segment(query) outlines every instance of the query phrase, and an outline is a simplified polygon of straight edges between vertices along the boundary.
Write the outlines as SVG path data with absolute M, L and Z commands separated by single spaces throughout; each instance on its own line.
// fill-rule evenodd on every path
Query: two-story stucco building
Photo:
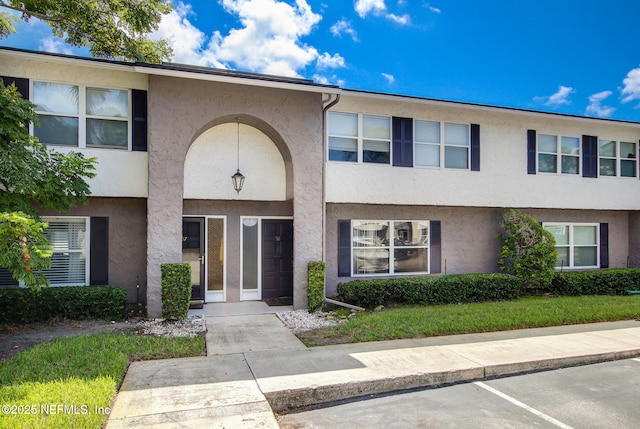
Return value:
M 193 266 L 194 297 L 207 302 L 231 302 L 293 296 L 294 308 L 306 307 L 307 262 L 323 259 L 327 265 L 327 296 L 335 295 L 338 282 L 361 277 L 497 271 L 499 225 L 504 208 L 520 208 L 531 214 L 556 236 L 559 268 L 570 269 L 640 266 L 640 184 L 637 161 L 640 123 L 587 118 L 344 89 L 303 80 L 171 64 L 155 65 L 99 60 L 0 48 L 0 74 L 6 83 L 15 82 L 22 94 L 36 104 L 41 126 L 32 130 L 41 141 L 61 151 L 76 150 L 98 158 L 97 176 L 91 180 L 90 203 L 65 213 L 45 212 L 50 239 L 56 246 L 50 277 L 52 284 L 109 284 L 127 287 L 130 301 L 145 301 L 150 315 L 160 314 L 160 263 L 187 261 Z M 246 180 L 238 193 L 230 177 L 240 170 Z

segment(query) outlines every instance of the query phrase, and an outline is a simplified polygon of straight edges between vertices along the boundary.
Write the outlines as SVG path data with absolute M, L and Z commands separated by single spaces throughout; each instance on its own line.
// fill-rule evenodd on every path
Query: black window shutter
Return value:
M 90 285 L 108 285 L 108 258 L 109 254 L 108 249 L 108 235 L 109 231 L 108 222 L 108 217 L 91 217 L 90 222 Z
M 594 178 L 598 178 L 598 161 L 597 140 L 597 136 L 582 135 L 582 147 L 583 169 L 583 177 Z
M 393 166 L 409 167 L 413 167 L 413 122 L 412 118 L 406 118 L 392 117 L 392 126 Z
M 470 129 L 471 133 L 471 167 L 471 171 L 480 171 L 480 124 L 472 124 Z
M 537 168 L 536 161 L 537 139 L 536 130 L 527 130 L 527 170 L 528 174 L 537 174 Z
M 3 81 L 5 87 L 9 86 L 14 83 L 16 87 L 24 99 L 29 100 L 29 79 L 23 78 L 19 78 L 3 76 L 0 77 Z
M 338 277 L 347 277 L 351 276 L 351 224 L 350 220 L 338 220 Z
M 430 221 L 430 273 L 433 274 L 441 273 L 441 221 Z
M 608 233 L 608 223 L 600 223 L 600 268 L 609 268 L 609 254 Z
M 132 147 L 132 151 L 147 151 L 147 91 L 134 89 L 132 92 L 132 118 L 133 122 L 132 127 L 132 132 L 133 136 Z

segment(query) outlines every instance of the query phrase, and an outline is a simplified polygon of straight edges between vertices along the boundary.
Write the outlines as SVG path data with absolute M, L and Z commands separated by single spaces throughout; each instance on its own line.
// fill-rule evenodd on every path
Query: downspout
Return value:
M 328 94 L 326 99 L 323 100 L 323 104 L 327 103 L 323 109 L 323 115 L 322 119 L 323 123 L 322 129 L 323 143 L 323 154 L 322 177 L 322 260 L 326 262 L 326 165 L 328 160 L 327 157 L 328 150 L 327 145 L 326 124 L 327 120 L 327 111 L 340 101 L 340 93 L 337 93 L 335 99 L 330 102 L 332 95 Z M 337 301 L 326 297 L 326 285 L 323 295 L 324 295 L 324 302 L 327 303 L 344 307 L 354 310 L 365 311 L 364 308 Z
M 329 103 L 333 95 L 327 94 L 327 99 L 323 99 L 323 105 L 328 102 L 323 108 L 322 115 L 322 127 L 323 149 L 322 179 L 322 232 L 323 230 L 322 239 L 322 260 L 326 261 L 326 174 L 327 152 L 327 144 L 326 127 L 327 111 L 340 101 L 340 95 L 338 92 L 335 99 Z

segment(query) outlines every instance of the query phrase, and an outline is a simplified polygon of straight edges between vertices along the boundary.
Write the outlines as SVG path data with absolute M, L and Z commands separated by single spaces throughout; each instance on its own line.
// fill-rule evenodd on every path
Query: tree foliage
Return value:
M 59 211 L 66 211 L 78 202 L 86 203 L 91 190 L 86 180 L 95 176 L 95 158 L 87 158 L 83 154 L 73 152 L 65 154 L 50 150 L 35 137 L 29 134 L 29 121 L 37 125 L 38 121 L 31 102 L 24 100 L 14 85 L 8 87 L 0 80 L 0 173 L 0 266 L 7 268 L 16 280 L 23 281 L 29 288 L 49 284 L 41 270 L 50 266 L 51 251 L 44 232 L 48 224 L 38 221 L 38 209 L 49 208 Z
M 0 195 L 0 211 L 5 212 L 21 211 L 30 215 L 37 215 L 39 207 L 65 211 L 77 203 L 86 203 L 91 190 L 85 180 L 95 176 L 95 158 L 87 158 L 81 153 L 72 152 L 65 154 L 49 149 L 35 137 L 29 134 L 28 122 L 38 123 L 37 116 L 34 112 L 32 103 L 23 99 L 14 84 L 7 87 L 0 81 L 0 112 L 4 113 L 0 121 Z
M 504 213 L 501 225 L 503 232 L 500 237 L 501 245 L 498 263 L 500 269 L 504 272 L 520 278 L 526 288 L 532 290 L 541 289 L 549 285 L 553 278 L 557 256 L 554 239 L 551 233 L 543 229 L 541 225 L 532 217 L 518 210 L 513 209 Z
M 106 58 L 157 63 L 170 58 L 172 52 L 167 40 L 151 40 L 147 34 L 158 29 L 161 18 L 172 10 L 172 3 L 168 0 L 0 0 L 0 6 L 19 12 L 23 20 L 28 21 L 33 18 L 43 20 L 52 30 L 54 35 L 64 39 L 68 45 L 88 47 L 92 56 Z M 8 12 L 0 12 L 0 38 L 5 37 L 15 31 L 16 18 Z
M 48 281 L 41 270 L 50 267 L 50 258 L 52 254 L 52 248 L 47 245 L 47 240 L 44 233 L 47 223 L 40 222 L 21 212 L 0 213 L 0 265 L 8 269 L 16 280 L 24 282 L 27 287 L 36 288 L 42 285 L 47 285 Z

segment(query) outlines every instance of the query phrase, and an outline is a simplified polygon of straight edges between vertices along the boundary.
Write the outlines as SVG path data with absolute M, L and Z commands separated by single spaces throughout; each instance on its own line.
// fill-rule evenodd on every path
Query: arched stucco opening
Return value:
M 193 140 L 185 157 L 184 170 L 184 199 L 276 201 L 292 200 L 293 195 L 291 155 L 281 136 L 270 126 L 258 118 L 240 115 L 229 115 L 211 122 L 201 129 Z M 238 167 L 246 179 L 242 190 L 238 195 L 233 189 L 231 178 Z

